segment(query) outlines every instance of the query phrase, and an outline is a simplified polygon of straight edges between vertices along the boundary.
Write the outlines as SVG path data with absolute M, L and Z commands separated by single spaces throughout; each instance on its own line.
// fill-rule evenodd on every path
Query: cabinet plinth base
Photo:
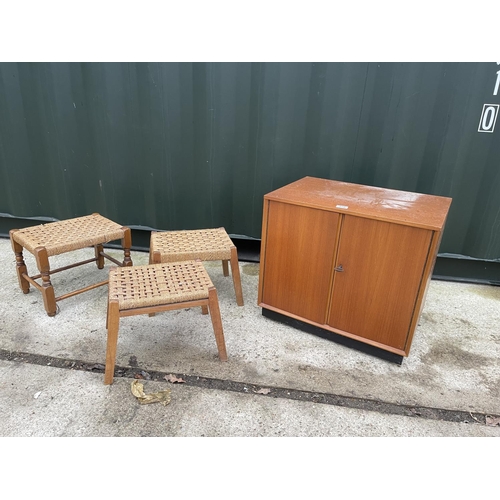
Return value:
M 334 342 L 386 361 L 401 365 L 403 361 L 404 357 L 394 353 L 385 350 L 356 340 L 321 328 L 262 307 L 262 315 L 272 320 L 280 322 L 292 327 Z

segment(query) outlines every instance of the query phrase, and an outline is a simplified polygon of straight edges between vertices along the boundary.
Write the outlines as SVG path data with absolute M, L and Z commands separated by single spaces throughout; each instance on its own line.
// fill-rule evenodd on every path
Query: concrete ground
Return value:
M 0 264 L 2 271 L 0 298 L 0 437 L 68 436 L 229 437 L 283 436 L 300 437 L 406 437 L 411 436 L 500 437 L 500 287 L 432 281 L 409 357 L 400 366 L 264 318 L 257 304 L 258 264 L 240 262 L 245 306 L 237 307 L 231 278 L 223 277 L 220 263 L 205 263 L 218 292 L 229 362 L 220 363 L 209 317 L 202 315 L 198 308 L 121 319 L 116 366 L 124 369 L 111 386 L 103 385 L 106 335 L 105 323 L 107 287 L 101 287 L 57 303 L 61 309 L 55 317 L 46 316 L 40 292 L 32 288 L 28 295 L 23 295 L 17 281 L 14 256 L 8 239 L 0 239 Z M 52 275 L 56 296 L 105 278 L 110 262 L 103 271 L 91 264 Z M 130 390 L 136 373 L 142 373 L 145 393 L 171 389 L 171 404 L 140 405 Z M 94 256 L 92 248 L 51 258 L 51 266 L 59 267 Z M 132 251 L 134 264 L 147 264 L 148 254 Z M 32 255 L 24 252 L 30 274 L 37 270 Z M 163 377 L 172 375 L 186 382 L 170 383 Z M 108 249 L 108 253 L 121 260 L 122 252 Z

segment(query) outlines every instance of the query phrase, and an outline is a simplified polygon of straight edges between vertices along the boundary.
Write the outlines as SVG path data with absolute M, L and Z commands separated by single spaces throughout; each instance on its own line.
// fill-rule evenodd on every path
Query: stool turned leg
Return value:
M 56 303 L 54 289 L 50 280 L 50 267 L 47 252 L 45 247 L 37 247 L 34 251 L 38 268 L 40 272 L 42 280 L 42 286 L 41 291 L 46 312 L 47 312 L 48 316 L 55 316 L 56 312 Z
M 208 312 L 208 306 L 204 305 L 206 306 L 201 306 L 202 310 L 202 314 L 204 315 L 208 314 L 209 310 Z
M 229 277 L 228 261 L 229 260 L 222 260 L 223 276 L 227 277 L 228 275 Z
M 239 266 L 237 253 L 237 249 L 234 245 L 231 249 L 231 266 L 233 281 L 236 297 L 237 304 L 240 306 L 244 306 L 243 298 Z
M 116 357 L 119 323 L 119 305 L 117 300 L 108 301 L 107 328 L 107 343 L 105 367 L 104 384 L 107 385 L 112 384 L 113 380 Z
M 121 227 L 124 231 L 124 236 L 122 239 L 122 246 L 124 251 L 124 255 L 123 266 L 132 266 L 133 264 L 130 256 L 131 242 L 131 232 L 130 228 L 126 227 Z
M 219 355 L 220 361 L 227 361 L 227 355 L 220 312 L 217 293 L 215 287 L 209 287 L 209 308 Z
M 94 246 L 95 250 L 95 254 L 96 262 L 98 269 L 103 269 L 104 267 L 104 256 L 100 254 L 103 252 L 103 244 L 99 244 Z
M 26 265 L 24 261 L 23 254 L 23 247 L 13 239 L 13 234 L 16 230 L 10 230 L 9 233 L 12 247 L 15 254 L 16 260 L 16 268 L 18 279 L 19 285 L 23 293 L 25 294 L 29 293 L 30 288 L 30 284 L 27 280 L 22 277 L 23 273 L 27 275 L 28 274 Z

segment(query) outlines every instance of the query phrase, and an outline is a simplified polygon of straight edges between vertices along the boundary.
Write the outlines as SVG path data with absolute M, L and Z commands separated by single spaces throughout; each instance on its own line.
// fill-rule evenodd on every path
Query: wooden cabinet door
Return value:
M 335 271 L 328 324 L 337 329 L 386 345 L 403 350 L 409 329 L 430 246 L 433 231 L 346 215 L 342 225 L 336 267 L 342 266 L 342 271 Z
M 284 203 L 270 201 L 268 208 L 263 277 L 262 300 L 261 305 L 268 305 L 324 325 L 326 319 L 331 277 L 339 217 L 336 213 Z

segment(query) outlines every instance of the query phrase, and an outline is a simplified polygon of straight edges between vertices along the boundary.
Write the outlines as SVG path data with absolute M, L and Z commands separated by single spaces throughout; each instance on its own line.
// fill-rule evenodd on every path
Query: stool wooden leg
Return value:
M 227 361 L 227 355 L 220 312 L 217 293 L 215 287 L 211 287 L 209 290 L 209 308 L 219 355 L 220 361 Z
M 150 254 L 150 263 L 152 264 L 161 263 L 161 252 L 157 250 Z
M 133 264 L 130 256 L 131 242 L 131 232 L 130 228 L 126 227 L 121 227 L 124 231 L 124 237 L 122 240 L 122 246 L 124 251 L 124 255 L 123 266 L 132 266 Z
M 103 269 L 104 267 L 104 256 L 101 255 L 101 252 L 103 252 L 103 244 L 99 244 L 94 246 L 95 250 L 95 254 L 96 262 L 98 269 Z
M 108 287 L 107 302 L 106 319 L 106 330 L 108 329 L 109 319 L 109 286 Z
M 51 283 L 49 274 L 50 268 L 47 252 L 45 247 L 37 247 L 34 251 L 38 268 L 40 272 L 42 280 L 42 286 L 41 291 L 46 311 L 49 316 L 55 316 L 56 312 L 56 303 L 54 289 Z
M 28 274 L 26 265 L 23 256 L 23 247 L 13 239 L 13 234 L 16 230 L 10 230 L 9 233 L 12 247 L 15 254 L 16 260 L 16 268 L 18 279 L 19 285 L 23 293 L 25 294 L 29 293 L 30 287 L 29 282 L 21 275 Z
M 154 254 L 153 241 L 153 237 L 156 233 L 158 231 L 151 231 L 150 236 L 149 255 L 149 264 L 153 264 L 155 255 Z
M 233 281 L 236 297 L 237 304 L 240 306 L 244 306 L 243 298 L 239 266 L 237 253 L 237 249 L 234 245 L 231 249 L 231 266 Z
M 202 314 L 206 315 L 206 313 L 207 315 L 209 311 L 208 310 L 208 306 L 204 305 L 206 306 L 201 306 L 202 310 Z
M 229 276 L 228 261 L 229 260 L 222 260 L 223 275 L 226 277 Z
M 161 253 L 158 251 L 154 251 L 153 253 L 152 248 L 150 243 L 149 265 L 150 264 L 161 263 Z M 149 317 L 154 317 L 155 315 L 155 313 L 149 313 Z
M 104 383 L 107 385 L 112 384 L 113 381 L 116 356 L 119 325 L 119 306 L 118 301 L 114 300 L 108 302 L 107 334 L 107 343 L 105 368 Z

